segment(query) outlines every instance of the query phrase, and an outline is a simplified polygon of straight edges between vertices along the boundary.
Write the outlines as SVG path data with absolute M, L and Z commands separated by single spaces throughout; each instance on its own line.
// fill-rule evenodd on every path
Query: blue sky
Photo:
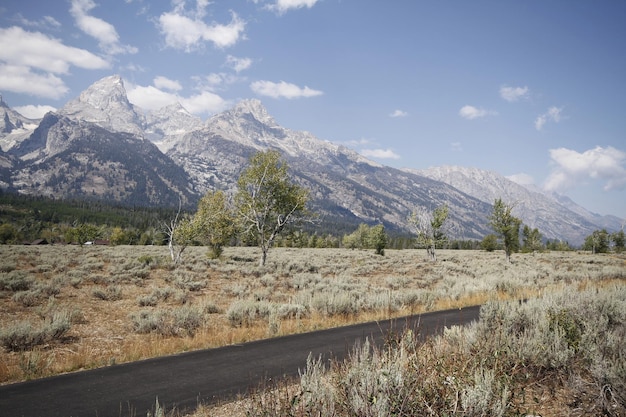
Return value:
M 224 0 L 212 1 L 84 0 L 49 1 L 5 0 L 0 6 L 0 91 L 6 103 L 31 117 L 63 105 L 101 77 L 116 74 L 123 76 L 130 101 L 148 110 L 178 101 L 203 119 L 246 98 L 259 98 L 282 126 L 311 132 L 320 138 L 348 146 L 378 162 L 395 167 L 426 168 L 430 166 L 457 165 L 486 169 L 568 195 L 589 210 L 626 218 L 626 2 L 619 0 L 434 1 L 398 0 Z

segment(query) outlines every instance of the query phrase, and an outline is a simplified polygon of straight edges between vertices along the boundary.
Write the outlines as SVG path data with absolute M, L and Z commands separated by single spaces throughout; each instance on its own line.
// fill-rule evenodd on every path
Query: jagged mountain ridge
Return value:
M 524 224 L 534 228 L 538 228 L 545 237 L 551 239 L 561 239 L 575 245 L 581 245 L 585 238 L 600 226 L 616 231 L 619 227 L 619 219 L 613 216 L 604 216 L 594 215 L 564 196 L 543 193 L 538 190 L 520 185 L 494 172 L 473 168 L 454 166 L 442 166 L 419 170 L 407 170 L 448 184 L 484 202 L 493 203 L 497 197 L 514 206 L 514 214 L 523 220 Z
M 129 102 L 123 82 L 119 75 L 113 75 L 97 81 L 85 90 L 76 98 L 70 101 L 56 112 L 69 118 L 92 123 L 111 131 L 131 133 L 140 137 L 144 136 L 145 119 L 141 111 L 136 111 L 134 106 Z
M 129 103 L 121 78 L 114 76 L 99 80 L 57 112 L 48 114 L 19 141 L 0 131 L 0 161 L 5 166 L 0 186 L 28 194 L 43 194 L 57 197 L 80 196 L 111 199 L 124 203 L 151 205 L 176 205 L 179 197 L 191 204 L 208 190 L 219 189 L 234 192 L 239 174 L 251 155 L 258 150 L 277 149 L 284 155 L 296 180 L 311 190 L 311 206 L 328 222 L 356 224 L 363 222 L 382 222 L 393 230 L 407 232 L 407 215 L 418 206 L 433 208 L 445 203 L 450 206 L 453 237 L 478 239 L 490 232 L 487 224 L 492 202 L 481 199 L 442 181 L 380 165 L 345 147 L 319 139 L 310 133 L 290 130 L 279 125 L 258 100 L 244 100 L 228 111 L 214 115 L 205 122 L 190 114 L 177 103 L 155 112 L 147 113 Z M 555 234 L 572 226 L 555 221 Z
M 407 231 L 407 219 L 412 210 L 421 205 L 432 206 L 448 203 L 451 207 L 453 230 L 457 237 L 478 238 L 485 234 L 486 216 L 490 206 L 470 197 L 443 183 L 380 165 L 345 147 L 318 139 L 308 132 L 298 132 L 279 126 L 258 100 L 243 100 L 232 109 L 211 117 L 203 128 L 174 139 L 168 145 L 167 154 L 184 167 L 191 177 L 198 181 L 198 187 L 203 190 L 217 188 L 234 191 L 238 174 L 245 166 L 249 157 L 258 150 L 271 149 L 279 150 L 286 159 L 294 177 L 311 191 L 312 206 L 323 216 L 332 218 L 340 215 L 345 222 L 381 222 L 399 231 Z
M 55 113 L 48 113 L 30 136 L 9 151 L 9 155 L 19 160 L 12 168 L 9 187 L 24 194 L 41 195 L 58 198 L 87 197 L 138 205 L 157 205 L 176 206 L 180 198 L 187 203 L 195 200 L 195 192 L 185 171 L 164 154 L 152 143 L 129 133 L 109 131 L 93 123 L 77 120 Z
M 30 119 L 25 117 L 18 112 L 10 108 L 3 100 L 0 94 L 0 139 L 0 150 L 5 152 L 16 144 L 19 143 L 27 137 L 36 127 L 40 121 L 38 120 Z

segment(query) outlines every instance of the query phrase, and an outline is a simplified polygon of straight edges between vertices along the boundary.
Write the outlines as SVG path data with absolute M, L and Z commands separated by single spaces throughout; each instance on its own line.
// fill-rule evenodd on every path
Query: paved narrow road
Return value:
M 350 352 L 356 342 L 369 338 L 380 344 L 390 332 L 400 332 L 410 327 L 423 338 L 441 331 L 444 326 L 463 325 L 478 319 L 479 306 L 468 308 L 429 313 L 394 320 L 362 324 L 211 349 L 158 358 L 9 385 L 0 386 L 0 416 L 23 417 L 114 417 L 143 416 L 154 407 L 156 397 L 168 410 L 175 406 L 178 410 L 196 407 L 199 401 L 207 403 L 246 392 L 267 378 L 297 375 L 299 370 L 304 368 L 308 355 L 343 358 Z

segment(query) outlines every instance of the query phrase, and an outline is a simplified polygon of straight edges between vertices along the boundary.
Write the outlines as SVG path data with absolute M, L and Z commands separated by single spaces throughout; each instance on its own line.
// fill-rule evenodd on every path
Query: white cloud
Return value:
M 157 110 L 168 105 L 179 102 L 179 97 L 174 93 L 164 91 L 154 86 L 143 86 L 133 85 L 125 81 L 125 84 L 129 101 L 134 104 L 145 110 Z
M 408 113 L 404 111 L 397 109 L 389 115 L 390 117 L 395 118 L 404 117 L 408 116 Z
M 103 69 L 109 67 L 109 63 L 100 57 L 85 50 L 64 45 L 60 40 L 49 37 L 39 32 L 28 32 L 16 26 L 0 30 L 0 60 L 12 65 L 39 69 L 49 73 L 60 74 L 67 74 L 71 65 L 86 69 Z
M 322 95 L 322 91 L 312 89 L 306 86 L 302 88 L 296 85 L 282 81 L 276 83 L 269 81 L 257 81 L 250 84 L 252 91 L 259 95 L 268 96 L 274 98 L 278 98 L 283 97 L 289 99 L 293 99 L 303 97 L 312 97 Z
M 276 2 L 266 7 L 276 12 L 281 15 L 292 9 L 297 9 L 305 7 L 308 8 L 312 8 L 316 4 L 318 0 L 276 0 Z
M 204 91 L 199 94 L 194 95 L 186 98 L 182 98 L 180 102 L 190 113 L 201 115 L 202 114 L 213 114 L 224 110 L 229 106 L 228 102 L 218 95 L 208 91 Z
M 508 176 L 506 176 L 506 178 L 520 185 L 524 186 L 533 185 L 534 183 L 534 179 L 531 175 L 524 173 L 517 173 L 519 174 L 515 174 Z
M 245 80 L 245 78 L 237 76 L 233 74 L 229 74 L 222 72 L 218 73 L 211 73 L 205 76 L 201 77 L 196 76 L 191 78 L 196 82 L 195 89 L 201 91 L 214 91 L 223 89 L 227 86 L 231 84 Z
M 88 14 L 92 9 L 96 7 L 96 3 L 91 0 L 72 0 L 70 14 L 74 17 L 77 27 L 86 34 L 96 39 L 99 43 L 100 48 L 106 53 L 111 55 L 125 53 L 129 53 L 133 54 L 137 52 L 137 48 L 127 45 L 121 45 L 119 41 L 119 36 L 114 26 L 107 22 L 101 19 Z
M 228 54 L 226 61 L 226 65 L 231 68 L 238 73 L 249 68 L 253 61 L 249 58 L 238 58 Z
M 173 12 L 165 13 L 159 17 L 159 26 L 161 31 L 165 37 L 166 46 L 176 49 L 182 49 L 189 52 L 201 46 L 203 42 L 212 42 L 216 47 L 223 48 L 231 46 L 238 42 L 243 35 L 245 27 L 245 22 L 239 18 L 237 14 L 233 12 L 231 22 L 225 25 L 217 23 L 210 25 L 201 20 L 201 16 L 196 15 L 189 17 L 183 14 L 181 7 L 177 7 Z
M 0 83 L 0 90 L 24 93 L 45 98 L 58 99 L 67 93 L 68 89 L 64 82 L 58 75 L 69 73 L 70 67 L 74 66 L 85 69 L 103 69 L 109 67 L 109 62 L 85 50 L 64 45 L 60 40 L 48 36 L 39 32 L 30 32 L 15 26 L 7 28 L 0 28 Z
M 364 149 L 359 152 L 364 156 L 381 159 L 400 159 L 400 156 L 390 149 Z
M 156 76 L 153 81 L 155 88 L 162 89 L 172 91 L 180 91 L 182 88 L 181 84 L 178 81 L 169 79 L 169 78 L 162 76 Z
M 544 188 L 549 191 L 561 191 L 578 185 L 589 179 L 603 181 L 605 190 L 621 190 L 626 188 L 626 152 L 617 149 L 609 146 L 605 148 L 598 146 L 581 153 L 566 148 L 550 149 L 550 158 L 554 168 L 544 184 Z
M 467 105 L 460 109 L 459 114 L 462 117 L 466 119 L 471 120 L 497 114 L 497 112 L 480 108 L 477 108 L 473 106 Z
M 23 93 L 35 96 L 54 99 L 58 99 L 68 92 L 68 88 L 60 77 L 50 73 L 44 74 L 33 72 L 28 66 L 20 66 L 0 64 L 0 91 L 11 91 L 17 93 Z
M 216 94 L 208 91 L 201 91 L 200 93 L 187 97 L 185 97 L 173 92 L 164 91 L 154 86 L 142 86 L 125 83 L 128 98 L 130 102 L 145 110 L 157 110 L 161 108 L 172 104 L 178 102 L 188 111 L 193 114 L 200 115 L 207 115 L 222 111 L 227 108 L 228 104 L 225 100 Z
M 43 117 L 47 113 L 52 111 L 52 112 L 56 111 L 56 108 L 48 105 L 26 105 L 24 106 L 20 106 L 14 107 L 14 111 L 15 110 L 22 115 L 28 118 L 35 119 L 39 119 Z
M 356 147 L 368 145 L 374 143 L 374 141 L 366 138 L 363 138 L 359 139 L 355 139 L 347 141 L 341 142 L 339 142 L 345 146 L 354 148 Z
M 535 121 L 535 128 L 540 131 L 548 121 L 552 121 L 556 123 L 560 122 L 562 117 L 562 108 L 558 108 L 553 106 L 549 108 L 547 112 L 537 117 Z
M 500 89 L 500 96 L 505 100 L 511 102 L 515 102 L 521 99 L 524 99 L 528 97 L 529 90 L 527 86 L 521 87 L 516 87 L 502 86 Z
M 450 147 L 453 152 L 461 152 L 463 151 L 462 144 L 461 142 L 457 141 L 450 143 Z

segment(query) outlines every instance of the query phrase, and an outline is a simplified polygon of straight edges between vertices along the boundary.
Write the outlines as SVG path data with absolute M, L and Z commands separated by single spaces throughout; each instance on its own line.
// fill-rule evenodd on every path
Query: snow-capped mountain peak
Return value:
M 169 136 L 174 136 L 181 135 L 199 129 L 203 127 L 203 121 L 198 117 L 191 114 L 178 102 L 177 102 L 146 114 L 146 119 L 145 132 L 147 137 L 152 141 L 158 144 L 165 138 Z
M 59 110 L 60 114 L 79 120 L 86 121 L 114 131 L 130 133 L 143 137 L 143 116 L 137 113 L 133 105 L 129 102 L 122 78 L 118 75 L 113 75 L 101 79 L 93 84 Z
M 251 118 L 266 126 L 273 127 L 279 126 L 273 117 L 269 113 L 259 99 L 245 99 L 236 104 L 232 109 L 225 112 L 222 114 L 227 114 L 235 118 Z

